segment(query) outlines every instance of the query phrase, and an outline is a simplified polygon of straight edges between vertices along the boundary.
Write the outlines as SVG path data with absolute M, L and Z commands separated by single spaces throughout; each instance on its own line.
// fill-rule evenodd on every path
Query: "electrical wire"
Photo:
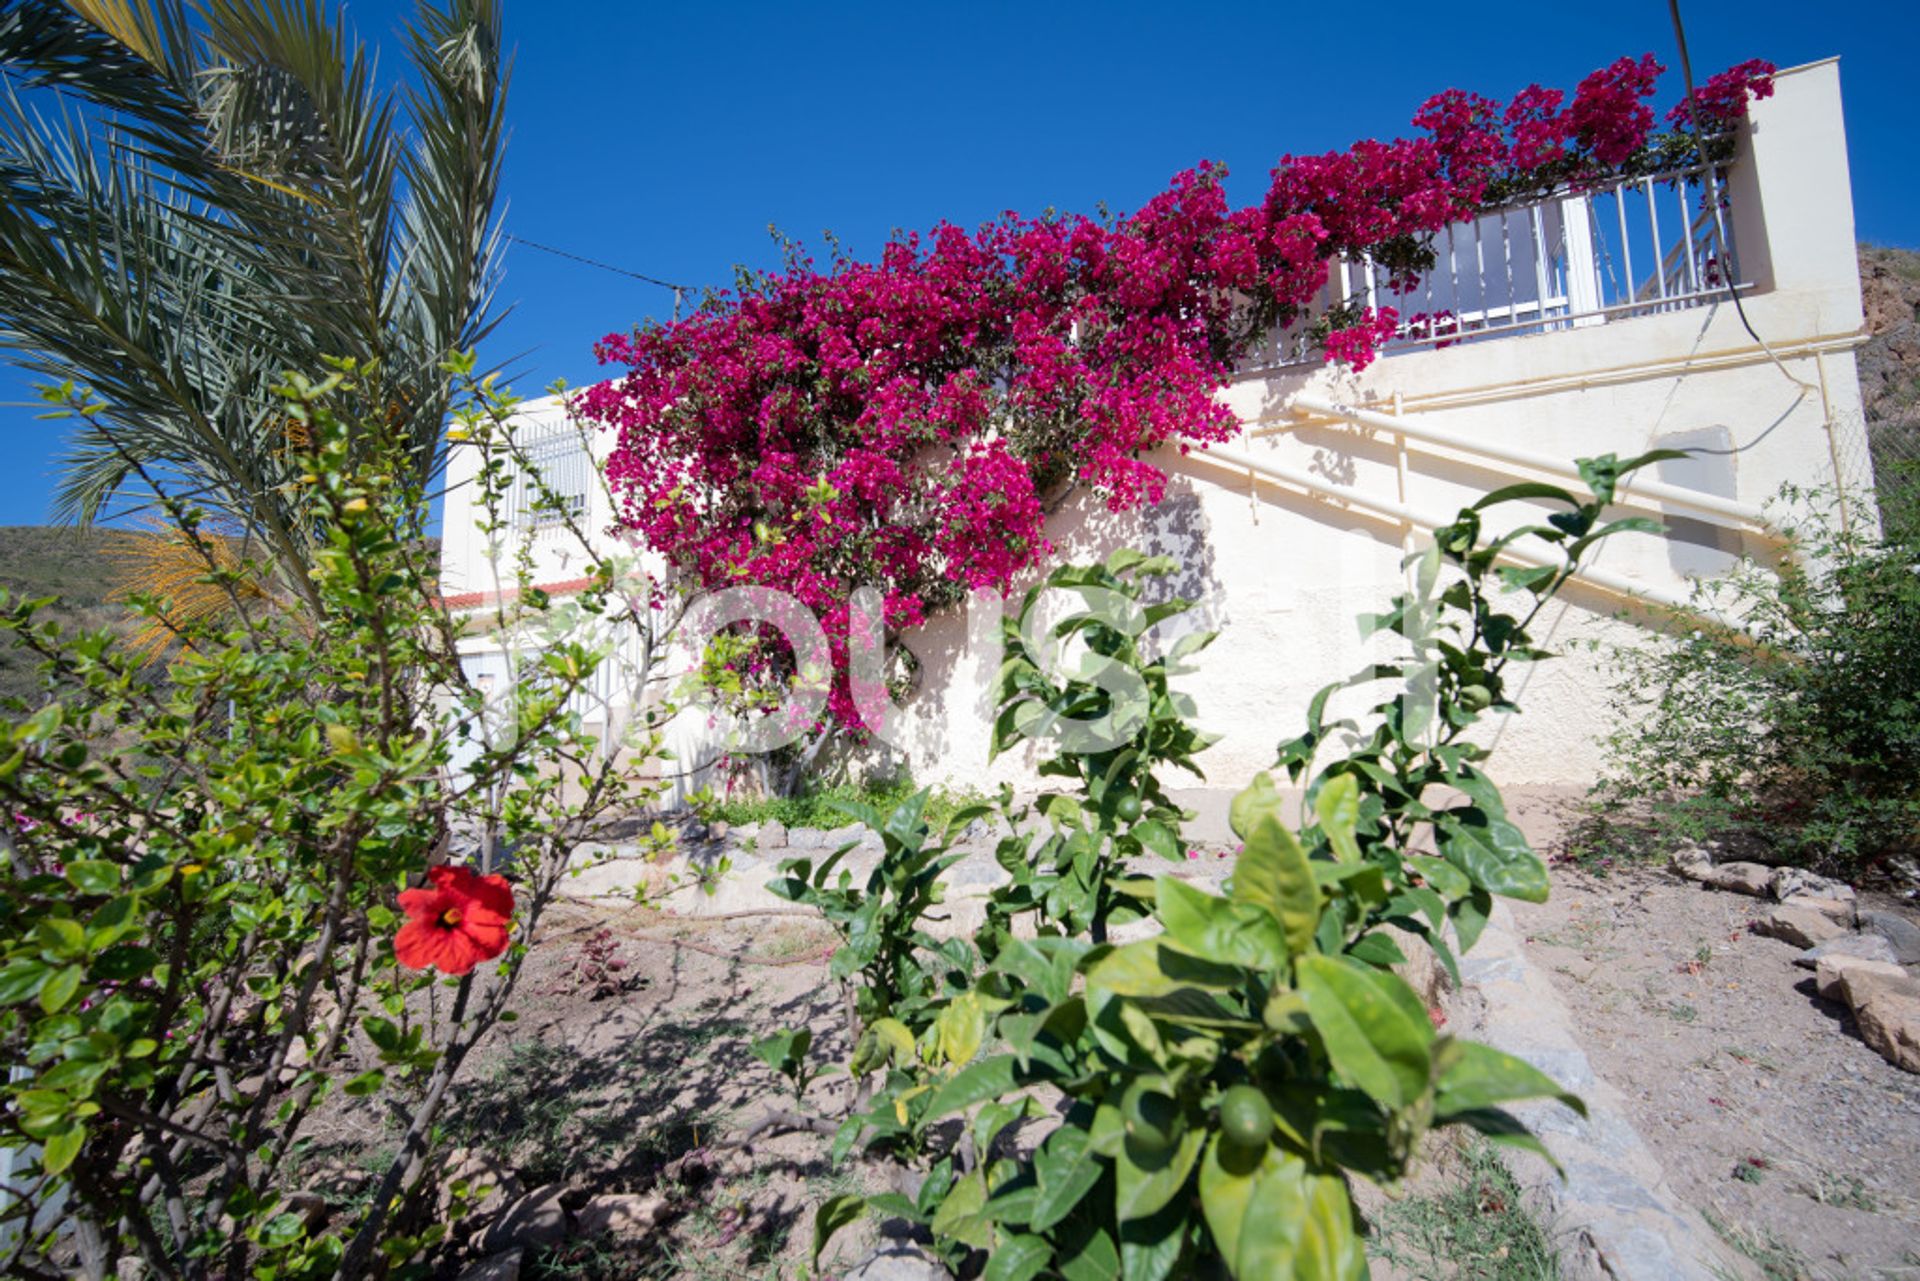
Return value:
M 695 286 L 676 283 L 522 237 L 509 234 L 505 238 L 515 244 L 670 290 L 674 296 L 674 318 L 678 319 L 685 293 L 694 291 Z

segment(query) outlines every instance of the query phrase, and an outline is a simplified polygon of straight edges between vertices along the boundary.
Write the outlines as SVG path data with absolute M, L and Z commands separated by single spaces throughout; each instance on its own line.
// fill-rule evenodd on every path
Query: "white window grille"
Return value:
M 527 424 L 516 431 L 515 442 L 522 466 L 513 486 L 512 505 L 514 521 L 520 529 L 536 531 L 560 527 L 570 519 L 576 521 L 586 516 L 593 462 L 584 437 L 575 424 L 564 419 L 556 422 Z

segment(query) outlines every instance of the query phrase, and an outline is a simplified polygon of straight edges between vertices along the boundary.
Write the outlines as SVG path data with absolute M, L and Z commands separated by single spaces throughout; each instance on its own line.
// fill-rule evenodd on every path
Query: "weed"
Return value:
M 1702 1213 L 1709 1225 L 1730 1245 L 1757 1265 L 1766 1281 L 1798 1281 L 1811 1274 L 1811 1265 L 1805 1256 L 1770 1231 L 1750 1232 L 1737 1227 L 1721 1217 L 1710 1207 L 1702 1206 Z
M 1861 1180 L 1855 1176 L 1835 1174 L 1819 1169 L 1806 1193 L 1819 1203 L 1871 1213 L 1877 1212 L 1880 1206 Z
M 1460 1149 L 1459 1166 L 1451 1186 L 1431 1196 L 1413 1196 L 1385 1208 L 1380 1217 L 1372 1255 L 1421 1276 L 1451 1275 L 1485 1281 L 1558 1281 L 1559 1258 L 1546 1230 L 1524 1204 L 1522 1191 L 1489 1143 L 1476 1137 Z
M 1765 1158 L 1749 1156 L 1737 1163 L 1732 1172 L 1732 1177 L 1747 1183 L 1757 1185 L 1763 1182 L 1770 1165 Z

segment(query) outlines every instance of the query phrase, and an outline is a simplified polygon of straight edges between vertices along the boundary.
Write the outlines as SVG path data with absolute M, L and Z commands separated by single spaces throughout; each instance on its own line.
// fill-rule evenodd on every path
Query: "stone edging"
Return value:
M 1705 1220 L 1673 1191 L 1660 1162 L 1629 1122 L 1622 1096 L 1596 1073 L 1574 1035 L 1571 1015 L 1546 976 L 1526 959 L 1511 911 L 1500 903 L 1470 955 L 1459 959 L 1464 990 L 1455 1007 L 1464 1032 L 1533 1064 L 1585 1101 L 1591 1114 L 1585 1120 L 1559 1103 L 1544 1102 L 1511 1109 L 1539 1135 L 1565 1168 L 1564 1182 L 1538 1157 L 1512 1149 L 1499 1149 L 1517 1179 L 1546 1208 L 1549 1227 L 1562 1251 L 1562 1275 L 1570 1281 L 1670 1281 L 1702 1281 L 1755 1275 L 1749 1262 L 1726 1248 Z

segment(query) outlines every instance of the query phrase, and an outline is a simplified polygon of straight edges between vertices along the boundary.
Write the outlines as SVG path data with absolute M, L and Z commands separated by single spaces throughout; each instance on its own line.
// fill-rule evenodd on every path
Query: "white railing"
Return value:
M 579 519 L 586 515 L 594 464 L 580 429 L 570 420 L 564 418 L 552 421 L 532 421 L 516 426 L 514 441 L 526 464 L 516 473 L 510 497 L 511 516 L 516 527 L 535 532 L 562 527 L 567 517 Z M 543 483 L 548 501 L 541 503 Z M 538 472 L 538 483 L 528 471 Z
M 1589 326 L 1634 316 L 1695 307 L 1725 296 L 1729 277 L 1739 281 L 1723 168 L 1708 183 L 1708 167 L 1697 165 L 1639 178 L 1627 178 L 1493 211 L 1446 228 L 1434 241 L 1435 264 L 1406 290 L 1395 289 L 1370 259 L 1337 260 L 1322 295 L 1302 318 L 1278 336 L 1265 365 L 1318 360 L 1310 334 L 1314 320 L 1341 301 L 1397 310 L 1401 329 L 1383 348 L 1389 354 L 1514 335 Z M 1719 261 L 1722 243 L 1729 262 Z

